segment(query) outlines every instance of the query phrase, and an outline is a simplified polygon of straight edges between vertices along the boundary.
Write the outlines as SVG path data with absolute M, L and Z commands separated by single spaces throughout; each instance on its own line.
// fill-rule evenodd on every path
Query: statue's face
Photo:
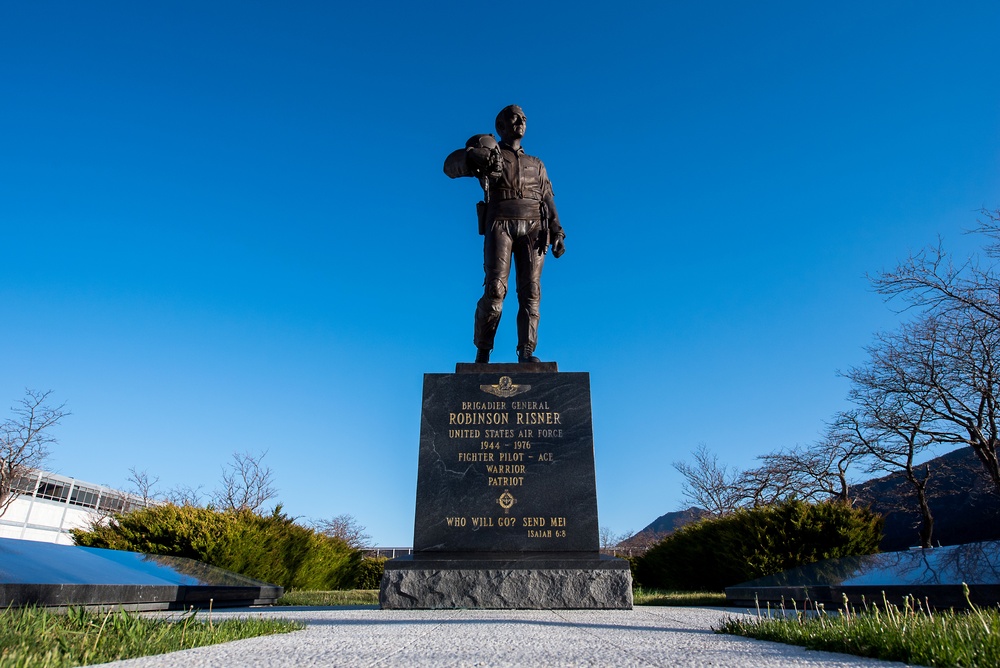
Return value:
M 516 109 L 508 109 L 504 111 L 502 119 L 503 125 L 501 134 L 503 139 L 523 138 L 526 130 L 526 117 L 522 112 Z

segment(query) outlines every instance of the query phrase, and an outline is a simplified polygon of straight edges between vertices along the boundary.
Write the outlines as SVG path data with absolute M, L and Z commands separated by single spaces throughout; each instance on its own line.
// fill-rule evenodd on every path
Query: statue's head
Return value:
M 517 105 L 509 105 L 500 111 L 496 118 L 495 125 L 497 132 L 503 140 L 508 142 L 515 138 L 519 139 L 524 136 L 526 128 L 526 117 L 522 109 Z

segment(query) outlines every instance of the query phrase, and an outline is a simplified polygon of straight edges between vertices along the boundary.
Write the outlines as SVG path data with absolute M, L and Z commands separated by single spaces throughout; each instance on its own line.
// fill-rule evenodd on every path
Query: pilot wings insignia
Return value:
M 531 389 L 531 385 L 525 384 L 520 385 L 514 384 L 508 376 L 502 376 L 499 380 L 498 384 L 490 385 L 486 384 L 480 385 L 481 390 L 501 398 L 508 398 L 525 392 Z

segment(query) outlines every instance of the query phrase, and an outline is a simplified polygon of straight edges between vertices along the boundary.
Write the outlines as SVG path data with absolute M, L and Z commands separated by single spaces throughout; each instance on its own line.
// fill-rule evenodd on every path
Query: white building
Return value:
M 33 471 L 31 475 L 16 481 L 14 487 L 20 494 L 0 517 L 0 537 L 30 540 L 72 545 L 73 541 L 69 529 L 87 527 L 93 520 L 111 513 L 142 507 L 149 505 L 140 498 L 115 489 L 66 477 L 43 471 Z

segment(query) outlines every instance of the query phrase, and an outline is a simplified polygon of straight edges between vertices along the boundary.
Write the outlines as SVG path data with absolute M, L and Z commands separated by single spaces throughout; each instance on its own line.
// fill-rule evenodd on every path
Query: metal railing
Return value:
M 363 549 L 363 556 L 367 558 L 382 558 L 380 557 L 391 558 L 412 554 L 414 548 L 410 547 L 372 547 Z

